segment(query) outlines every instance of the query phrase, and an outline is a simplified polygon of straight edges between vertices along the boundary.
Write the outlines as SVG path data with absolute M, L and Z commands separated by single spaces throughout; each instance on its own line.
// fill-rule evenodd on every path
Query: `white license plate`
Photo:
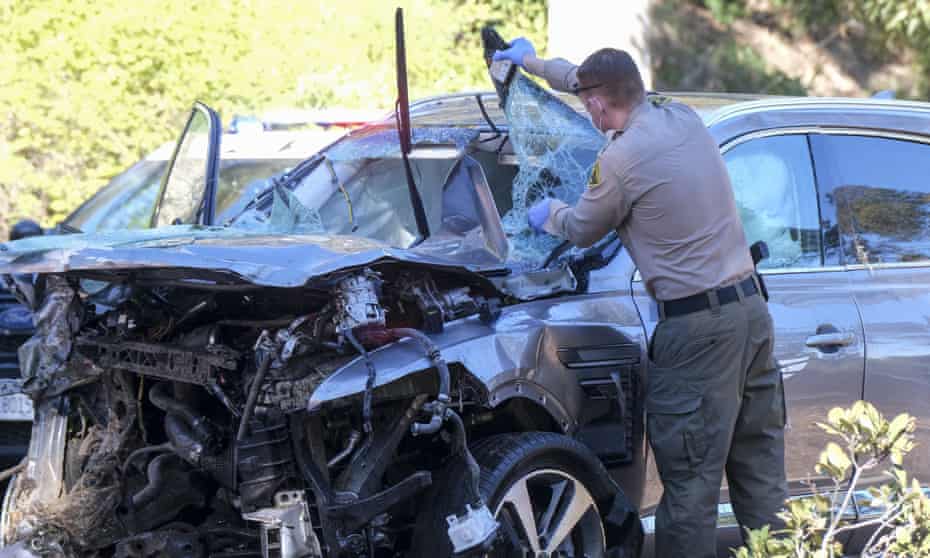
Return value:
M 0 383 L 0 393 L 6 393 L 0 397 L 0 421 L 32 421 L 34 417 L 32 402 L 30 398 L 22 393 L 10 393 L 14 384 L 18 387 L 19 383 L 17 380 L 2 380 Z

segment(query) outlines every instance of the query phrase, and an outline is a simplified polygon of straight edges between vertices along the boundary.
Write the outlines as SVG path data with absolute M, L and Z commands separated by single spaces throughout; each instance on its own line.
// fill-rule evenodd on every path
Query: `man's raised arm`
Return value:
M 546 59 L 538 58 L 534 47 L 530 41 L 521 37 L 511 42 L 508 49 L 495 52 L 492 60 L 508 60 L 519 66 L 534 75 L 544 78 L 552 89 L 570 93 L 575 92 L 578 86 L 577 75 L 577 66 L 566 60 L 560 58 Z

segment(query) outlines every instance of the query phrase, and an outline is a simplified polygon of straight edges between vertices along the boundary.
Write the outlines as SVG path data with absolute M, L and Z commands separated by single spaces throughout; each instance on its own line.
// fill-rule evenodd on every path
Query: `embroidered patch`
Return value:
M 589 182 L 588 187 L 591 189 L 595 188 L 600 185 L 601 181 L 600 165 L 598 160 L 594 166 L 591 173 Z

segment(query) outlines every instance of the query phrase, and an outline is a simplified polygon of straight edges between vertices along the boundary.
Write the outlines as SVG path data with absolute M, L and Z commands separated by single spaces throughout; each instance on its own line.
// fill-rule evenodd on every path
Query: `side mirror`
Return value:
M 152 228 L 177 224 L 200 224 L 211 225 L 213 221 L 218 171 L 221 128 L 219 117 L 213 109 L 199 102 L 194 106 L 165 173 L 152 215 Z
M 30 219 L 25 219 L 18 222 L 10 229 L 9 238 L 11 241 L 34 236 L 40 236 L 44 234 L 44 231 L 38 223 Z

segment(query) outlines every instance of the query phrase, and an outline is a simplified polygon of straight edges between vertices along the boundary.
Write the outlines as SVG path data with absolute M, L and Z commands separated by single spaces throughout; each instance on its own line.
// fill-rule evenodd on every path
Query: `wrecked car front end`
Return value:
M 437 333 L 448 322 L 470 318 L 494 320 L 501 297 L 486 279 L 470 271 L 393 258 L 382 248 L 348 254 L 362 265 L 333 265 L 300 286 L 229 281 L 198 277 L 198 272 L 123 267 L 117 272 L 89 271 L 42 275 L 35 285 L 37 334 L 23 349 L 27 390 L 38 403 L 27 469 L 17 479 L 6 508 L 4 540 L 28 540 L 33 551 L 71 556 L 108 548 L 125 557 L 136 546 L 185 543 L 192 549 L 177 555 L 261 552 L 277 543 L 286 556 L 320 555 L 320 548 L 348 550 L 359 544 L 352 534 L 429 486 L 431 455 L 450 455 L 441 442 L 428 441 L 451 412 L 453 390 L 464 390 L 467 377 L 454 376 L 426 332 Z M 425 361 L 420 375 L 374 392 L 377 370 L 370 369 L 369 386 L 358 404 L 329 413 L 308 413 L 308 400 L 321 381 L 353 359 L 400 340 L 417 345 Z M 418 434 L 423 457 L 406 456 L 412 465 L 400 466 L 391 459 L 402 442 Z M 206 261 L 196 245 L 186 245 L 183 256 Z M 286 262 L 284 255 L 265 245 L 268 262 Z M 317 260 L 339 256 L 320 247 Z M 139 261 L 151 261 L 144 248 L 135 248 Z M 398 481 L 384 494 L 386 473 Z M 178 520 L 196 514 L 194 523 Z
M 60 271 L 40 274 L 34 284 L 10 277 L 10 285 L 35 302 L 37 335 L 22 348 L 26 391 L 35 399 L 37 412 L 26 470 L 16 477 L 4 508 L 3 541 L 24 544 L 35 554 L 73 556 L 139 556 L 155 548 L 177 556 L 337 556 L 417 548 L 410 529 L 420 520 L 420 506 L 440 472 L 459 460 L 469 463 L 468 438 L 524 428 L 569 431 L 577 427 L 577 382 L 549 371 L 547 380 L 531 376 L 546 374 L 533 350 L 549 332 L 544 320 L 525 309 L 517 311 L 515 293 L 533 292 L 524 282 L 514 283 L 500 266 L 473 266 L 351 238 L 226 236 L 201 231 L 199 240 L 148 239 L 136 245 L 61 249 L 18 256 L 20 269 L 40 269 L 56 261 Z M 466 544 L 475 545 L 494 535 L 495 521 L 481 505 L 476 476 L 465 478 L 471 505 L 457 511 Z M 540 413 L 520 408 L 531 400 Z
M 164 182 L 151 230 L 24 240 L 0 248 L 0 274 L 36 314 L 36 335 L 21 349 L 25 390 L 34 400 L 37 414 L 25 471 L 16 477 L 4 501 L 2 537 L 10 552 L 58 556 L 441 556 L 508 547 L 499 553 L 541 552 L 602 557 L 612 547 L 634 553 L 641 530 L 634 505 L 639 499 L 642 453 L 640 323 L 617 326 L 617 307 L 586 295 L 594 271 L 611 265 L 622 246 L 614 236 L 583 252 L 563 254 L 554 239 L 534 236 L 525 227 L 525 209 L 542 194 L 577 200 L 602 140 L 583 118 L 521 76 L 512 82 L 505 112 L 514 116 L 510 130 L 429 124 L 434 112 L 413 123 L 410 153 L 401 153 L 396 129 L 381 123 L 355 133 L 265 184 L 261 194 L 228 223 L 213 223 L 215 156 L 208 108 L 195 109 Z M 422 199 L 422 221 L 408 198 L 411 175 Z M 474 106 L 488 119 L 481 95 Z M 509 472 L 504 457 L 520 465 Z

